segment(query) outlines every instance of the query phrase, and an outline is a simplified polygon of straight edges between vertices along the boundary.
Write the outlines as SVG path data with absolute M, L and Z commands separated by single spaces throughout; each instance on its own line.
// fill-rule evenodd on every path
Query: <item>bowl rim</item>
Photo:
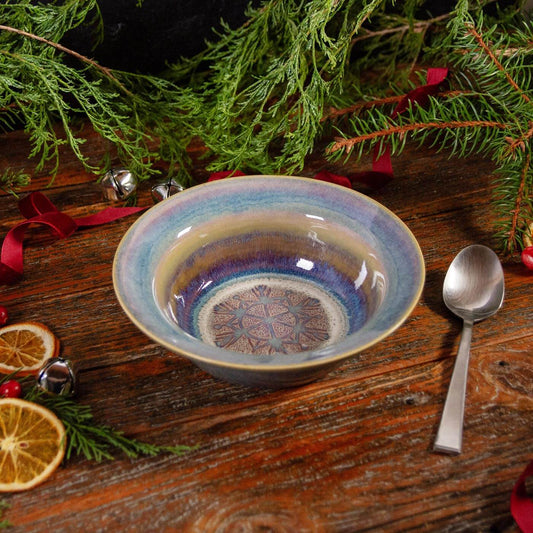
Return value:
M 368 349 L 377 344 L 397 330 L 406 321 L 420 301 L 425 283 L 426 273 L 424 257 L 420 246 L 415 236 L 406 224 L 391 210 L 376 200 L 358 191 L 333 183 L 308 177 L 278 174 L 251 174 L 242 176 L 235 176 L 203 183 L 191 187 L 156 204 L 143 213 L 127 230 L 122 237 L 116 249 L 112 266 L 112 278 L 115 295 L 123 311 L 133 324 L 145 335 L 172 353 L 186 358 L 194 362 L 218 367 L 243 371 L 268 373 L 273 372 L 288 372 L 338 363 Z M 214 187 L 223 182 L 251 181 L 258 178 L 277 179 L 286 179 L 304 182 L 320 186 L 336 188 L 365 202 L 372 204 L 398 224 L 406 235 L 414 249 L 420 272 L 418 282 L 409 303 L 402 312 L 390 326 L 367 342 L 351 350 L 347 349 L 337 353 L 310 360 L 292 363 L 276 364 L 254 363 L 254 354 L 250 354 L 250 364 L 210 358 L 190 351 L 177 346 L 154 333 L 139 320 L 123 299 L 118 288 L 119 253 L 131 236 L 142 222 L 157 211 L 159 207 L 190 194 L 198 194 L 199 190 L 208 187 Z M 199 339 L 190 337 L 210 350 L 232 354 L 237 352 L 208 344 Z M 298 353 L 312 353 L 316 349 Z M 285 354 L 289 359 L 291 354 Z

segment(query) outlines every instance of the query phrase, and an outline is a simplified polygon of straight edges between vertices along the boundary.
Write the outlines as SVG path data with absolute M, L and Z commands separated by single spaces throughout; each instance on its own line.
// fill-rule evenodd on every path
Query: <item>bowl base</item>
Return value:
M 303 386 L 324 378 L 344 363 L 344 361 L 336 361 L 314 366 L 306 366 L 299 368 L 293 368 L 288 371 L 283 369 L 263 369 L 258 372 L 257 367 L 249 369 L 242 367 L 242 368 L 212 364 L 204 361 L 194 361 L 195 365 L 215 378 L 236 385 L 262 389 L 269 389 L 276 390 Z

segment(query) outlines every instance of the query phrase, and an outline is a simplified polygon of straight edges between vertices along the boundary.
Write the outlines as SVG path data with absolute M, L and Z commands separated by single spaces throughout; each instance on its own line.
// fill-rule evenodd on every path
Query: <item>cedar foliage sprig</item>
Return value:
M 59 155 L 61 146 L 68 145 L 87 171 L 103 174 L 107 164 L 90 161 L 83 151 L 84 138 L 78 135 L 78 118 L 83 117 L 108 144 L 116 149 L 121 162 L 142 179 L 158 173 L 154 164 L 163 157 L 171 170 L 177 166 L 182 172 L 186 171 L 188 158 L 185 149 L 191 134 L 187 114 L 195 112 L 196 100 L 187 89 L 183 89 L 160 77 L 139 75 L 110 70 L 60 44 L 66 33 L 85 23 L 90 23 L 97 33 L 101 31 L 101 19 L 96 0 L 70 0 L 63 3 L 35 4 L 29 0 L 22 0 L 14 4 L 0 4 L 0 21 L 5 22 L 0 27 L 0 128 L 7 132 L 21 124 L 28 133 L 32 147 L 29 156 L 38 158 L 37 172 L 47 164 L 52 164 L 51 175 L 56 173 L 60 162 Z M 1 181 L 10 185 L 23 185 L 23 179 L 16 180 L 17 176 L 5 174 Z M 188 181 L 186 173 L 180 176 L 182 181 Z
M 468 1 L 460 0 L 449 24 L 449 37 L 440 44 L 446 48 L 446 55 L 452 63 L 453 71 L 450 80 L 450 91 L 437 97 L 430 97 L 427 107 L 411 106 L 403 113 L 391 120 L 389 106 L 369 106 L 350 117 L 349 126 L 342 131 L 342 137 L 330 144 L 328 150 L 333 159 L 345 155 L 359 157 L 375 146 L 390 146 L 392 153 L 399 154 L 410 140 L 449 151 L 450 155 L 463 157 L 473 153 L 487 155 L 496 162 L 498 179 L 495 184 L 494 203 L 499 215 L 497 234 L 501 248 L 510 254 L 523 247 L 524 236 L 528 234 L 528 224 L 533 218 L 533 170 L 531 166 L 531 154 L 533 147 L 533 51 L 532 43 L 533 23 L 529 18 L 516 16 L 514 21 L 505 25 L 486 24 L 481 11 L 475 19 L 468 9 Z
M 35 386 L 31 377 L 18 378 L 16 372 L 0 378 L 0 384 L 10 379 L 18 379 L 22 386 L 24 399 L 41 405 L 54 412 L 64 425 L 66 434 L 65 460 L 74 455 L 80 455 L 89 460 L 101 461 L 115 459 L 112 450 L 124 453 L 128 458 L 136 458 L 140 456 L 154 456 L 164 453 L 168 453 L 181 456 L 194 448 L 186 445 L 160 446 L 144 442 L 125 436 L 124 433 L 109 426 L 96 423 L 93 416 L 90 406 L 78 403 L 73 397 L 50 394 Z
M 208 169 L 245 168 L 262 172 L 291 172 L 302 168 L 306 158 L 323 132 L 323 117 L 326 109 L 334 105 L 362 98 L 370 87 L 362 85 L 360 75 L 368 67 L 387 63 L 372 87 L 380 92 L 397 71 L 396 62 L 416 62 L 423 45 L 424 25 L 413 26 L 415 12 L 421 2 L 411 1 L 405 3 L 401 12 L 386 11 L 387 1 L 339 0 L 335 2 L 328 0 L 273 0 L 256 9 L 249 9 L 247 23 L 234 31 L 228 27 L 202 54 L 173 68 L 170 73 L 175 81 L 191 83 L 202 103 L 202 120 L 196 133 L 211 150 L 214 157 Z M 392 26 L 397 26 L 397 31 L 381 33 Z M 371 22 L 372 31 L 363 28 Z M 431 21 L 437 25 L 441 18 Z

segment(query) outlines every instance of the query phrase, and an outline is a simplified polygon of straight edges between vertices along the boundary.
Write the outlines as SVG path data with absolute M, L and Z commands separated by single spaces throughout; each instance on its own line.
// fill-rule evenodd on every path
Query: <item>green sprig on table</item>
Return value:
M 136 458 L 140 456 L 155 456 L 162 453 L 168 453 L 178 455 L 182 455 L 193 448 L 184 445 L 170 446 L 158 446 L 127 437 L 123 433 L 105 425 L 96 424 L 90 407 L 79 403 L 73 399 L 65 396 L 52 395 L 33 386 L 24 394 L 24 399 L 40 404 L 54 412 L 62 422 L 65 428 L 67 439 L 65 454 L 65 458 L 69 459 L 73 454 L 82 455 L 89 460 L 99 461 L 114 459 L 111 449 L 124 453 L 128 458 Z
M 109 426 L 96 423 L 90 406 L 79 403 L 72 397 L 52 394 L 44 391 L 35 385 L 33 377 L 29 376 L 18 379 L 22 386 L 22 396 L 25 400 L 42 405 L 54 413 L 61 421 L 65 427 L 66 439 L 65 460 L 74 455 L 80 455 L 89 460 L 101 461 L 114 459 L 113 451 L 121 452 L 130 458 L 136 458 L 140 456 L 154 456 L 165 453 L 181 456 L 195 448 L 183 445 L 167 446 L 160 446 L 144 442 L 125 436 L 124 433 Z M 15 373 L 0 378 L 0 384 L 17 377 Z

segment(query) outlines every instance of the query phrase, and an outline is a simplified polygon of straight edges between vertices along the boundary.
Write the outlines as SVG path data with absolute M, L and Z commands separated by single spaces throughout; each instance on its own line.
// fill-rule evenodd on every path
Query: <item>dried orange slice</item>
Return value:
M 0 492 L 11 492 L 29 489 L 44 481 L 52 474 L 62 461 L 64 454 L 66 441 L 64 426 L 54 413 L 41 405 L 16 398 L 0 399 Z
M 0 372 L 6 374 L 18 371 L 19 377 L 37 372 L 48 358 L 57 356 L 59 352 L 59 341 L 55 336 L 45 325 L 35 322 L 23 322 L 0 328 Z

